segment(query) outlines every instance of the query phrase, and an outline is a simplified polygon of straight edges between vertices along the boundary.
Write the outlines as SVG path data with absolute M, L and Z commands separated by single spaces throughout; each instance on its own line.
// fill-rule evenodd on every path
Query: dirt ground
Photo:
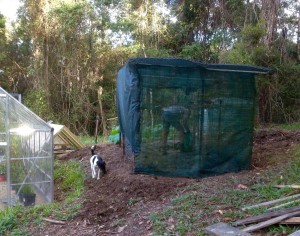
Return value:
M 254 141 L 252 169 L 248 171 L 244 171 L 237 173 L 231 173 L 220 176 L 199 179 L 158 177 L 138 174 L 133 174 L 133 163 L 125 159 L 122 154 L 122 149 L 117 145 L 107 143 L 97 144 L 97 153 L 104 157 L 109 171 L 99 180 L 92 179 L 89 165 L 90 147 L 77 151 L 71 153 L 62 157 L 61 160 L 76 159 L 83 163 L 87 176 L 85 181 L 86 189 L 83 199 L 82 208 L 74 219 L 62 225 L 47 223 L 45 228 L 35 228 L 32 233 L 36 235 L 128 235 L 132 236 L 151 235 L 152 230 L 152 226 L 148 216 L 152 213 L 161 210 L 170 203 L 169 199 L 174 196 L 185 187 L 196 182 L 203 182 L 203 186 L 207 186 L 207 189 L 201 189 L 209 195 L 212 188 L 226 188 L 229 179 L 238 178 L 241 184 L 248 185 L 254 179 L 248 176 L 253 176 L 258 172 L 270 167 L 286 163 L 289 155 L 285 155 L 293 145 L 300 142 L 300 131 L 293 131 L 293 132 L 273 130 L 261 130 L 255 134 Z M 57 189 L 55 193 L 55 198 L 59 201 L 60 193 Z

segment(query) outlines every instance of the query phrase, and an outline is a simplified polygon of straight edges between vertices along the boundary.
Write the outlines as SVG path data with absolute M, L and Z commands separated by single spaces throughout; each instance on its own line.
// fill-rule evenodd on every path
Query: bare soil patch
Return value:
M 254 175 L 258 171 L 275 165 L 286 164 L 289 155 L 286 155 L 293 145 L 300 142 L 300 131 L 261 130 L 255 134 L 254 141 L 252 170 L 201 179 L 175 178 L 160 177 L 138 174 L 133 174 L 133 162 L 125 159 L 122 154 L 122 148 L 117 145 L 106 143 L 97 144 L 97 153 L 101 155 L 107 163 L 108 171 L 100 180 L 91 179 L 91 174 L 89 161 L 90 155 L 90 147 L 67 154 L 60 159 L 64 160 L 75 159 L 82 162 L 86 172 L 87 176 L 85 181 L 86 189 L 83 199 L 83 207 L 75 218 L 64 225 L 58 225 L 49 223 L 43 228 L 37 228 L 32 231 L 33 235 L 131 235 L 129 236 L 151 235 L 152 230 L 151 223 L 148 217 L 151 213 L 162 209 L 169 204 L 169 199 L 177 194 L 182 192 L 186 186 L 200 181 L 208 188 L 200 190 L 208 194 L 218 188 L 225 188 L 228 183 L 228 179 L 238 178 L 240 183 L 245 185 L 250 184 L 253 178 L 248 176 Z M 55 197 L 57 201 L 61 200 L 59 189 L 55 191 Z

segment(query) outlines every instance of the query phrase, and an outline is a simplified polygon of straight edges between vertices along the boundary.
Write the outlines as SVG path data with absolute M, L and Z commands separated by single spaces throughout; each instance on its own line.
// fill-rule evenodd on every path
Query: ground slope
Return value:
M 263 130 L 256 133 L 254 140 L 253 157 L 252 169 L 248 171 L 243 171 L 239 173 L 232 173 L 219 176 L 200 179 L 158 177 L 145 175 L 136 175 L 132 173 L 133 164 L 122 156 L 122 147 L 116 145 L 107 143 L 97 144 L 97 151 L 105 160 L 109 171 L 98 181 L 91 178 L 91 173 L 89 163 L 90 151 L 90 147 L 77 151 L 71 153 L 62 157 L 61 160 L 75 159 L 82 162 L 87 174 L 85 182 L 86 187 L 86 191 L 83 198 L 83 207 L 75 218 L 64 225 L 47 224 L 45 228 L 36 228 L 32 233 L 36 235 L 80 235 L 131 235 L 129 236 L 151 235 L 152 230 L 152 226 L 148 216 L 152 213 L 160 210 L 169 204 L 170 198 L 183 193 L 185 191 L 185 187 L 197 182 L 201 182 L 204 187 L 201 191 L 205 192 L 208 198 L 210 193 L 219 189 L 223 189 L 232 184 L 232 179 L 236 179 L 241 186 L 245 186 L 250 185 L 258 172 L 270 167 L 282 164 L 286 164 L 288 155 L 285 155 L 295 143 L 300 143 L 300 131 L 293 131 Z M 222 217 L 216 214 L 208 216 L 208 219 L 198 219 L 200 220 L 213 222 L 215 217 Z M 59 199 L 59 190 L 54 194 Z

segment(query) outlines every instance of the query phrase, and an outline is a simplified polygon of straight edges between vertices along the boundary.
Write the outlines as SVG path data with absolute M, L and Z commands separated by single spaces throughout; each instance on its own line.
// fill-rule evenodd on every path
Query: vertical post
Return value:
M 9 96 L 7 96 L 5 97 L 6 103 L 6 109 L 5 107 L 6 113 L 6 119 L 5 123 L 6 125 L 6 169 L 7 187 L 7 197 L 9 200 L 9 204 L 11 207 L 12 203 L 10 187 L 11 183 L 10 172 L 10 140 L 9 123 Z
M 99 116 L 97 113 L 96 118 L 96 122 L 95 135 L 95 143 L 97 143 L 98 128 L 99 122 Z
M 205 143 L 203 139 L 204 135 L 203 132 L 204 132 L 203 128 L 204 130 L 204 105 L 205 107 L 204 101 L 205 97 L 204 92 L 204 81 L 206 78 L 206 73 L 201 79 L 201 102 L 200 100 L 201 106 L 200 121 L 200 125 L 199 144 L 200 150 L 199 148 L 200 154 L 200 165 L 202 169 L 205 154 L 204 153 L 204 152 L 206 148 L 205 146 L 204 148 L 204 144 L 206 144 L 206 140 L 205 139 Z M 197 113 L 199 113 L 199 112 L 197 108 Z M 196 107 L 198 108 L 198 106 Z
M 54 137 L 53 132 L 54 134 L 54 128 L 51 128 L 50 135 L 51 141 L 50 145 L 51 145 L 50 151 L 51 150 L 50 156 L 51 160 L 51 177 L 50 181 L 51 191 L 50 202 L 53 202 L 54 200 L 54 152 L 53 154 L 54 150 Z

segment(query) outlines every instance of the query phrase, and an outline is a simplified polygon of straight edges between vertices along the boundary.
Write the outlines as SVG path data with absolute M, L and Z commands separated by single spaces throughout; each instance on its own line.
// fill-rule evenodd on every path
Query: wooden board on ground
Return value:
M 291 217 L 291 218 L 281 221 L 280 224 L 290 224 L 295 225 L 298 224 L 296 225 L 300 224 L 300 217 Z
M 269 220 L 259 223 L 255 225 L 252 225 L 248 227 L 243 229 L 243 231 L 247 232 L 251 232 L 256 230 L 264 228 L 269 226 L 280 222 L 291 217 L 298 216 L 300 215 L 300 211 L 295 211 L 297 212 L 294 212 L 278 216 Z
M 273 217 L 275 217 L 289 213 L 297 211 L 300 211 L 300 206 L 296 206 L 290 208 L 277 211 L 265 213 L 259 215 L 246 218 L 239 220 L 233 223 L 234 226 L 244 225 L 252 223 L 260 222 L 265 220 L 270 219 Z
M 279 199 L 274 200 L 265 202 L 250 206 L 243 207 L 242 209 L 243 211 L 251 209 L 256 208 L 267 206 L 273 205 L 277 203 L 292 199 L 297 198 L 299 198 L 300 196 L 300 194 L 296 194 L 291 196 L 281 198 Z
M 274 185 L 275 188 L 289 188 L 296 189 L 300 189 L 300 185 Z

